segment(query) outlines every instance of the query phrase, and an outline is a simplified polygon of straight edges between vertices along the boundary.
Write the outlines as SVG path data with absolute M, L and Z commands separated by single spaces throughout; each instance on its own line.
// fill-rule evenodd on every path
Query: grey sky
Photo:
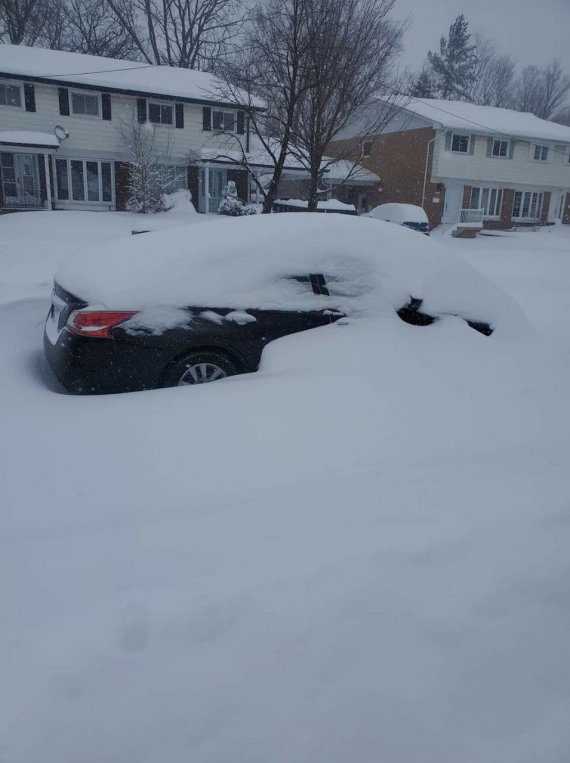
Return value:
M 554 57 L 558 57 L 565 68 L 570 72 L 570 0 L 471 0 L 470 4 L 462 0 L 398 0 L 395 14 L 402 18 L 410 16 L 411 26 L 406 35 L 403 62 L 414 70 L 419 69 L 428 50 L 437 48 L 441 36 L 447 33 L 449 26 L 458 14 L 463 12 L 469 23 L 472 32 L 481 31 L 494 38 L 501 51 L 512 54 L 522 66 L 531 63 L 542 65 Z

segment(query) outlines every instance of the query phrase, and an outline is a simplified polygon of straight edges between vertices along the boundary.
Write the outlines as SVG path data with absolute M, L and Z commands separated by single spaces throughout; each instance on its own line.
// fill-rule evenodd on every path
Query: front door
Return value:
M 226 170 L 215 168 L 216 169 L 210 168 L 209 189 L 209 213 L 217 213 L 223 197 L 223 193 L 227 182 L 226 177 Z
M 463 200 L 463 183 L 453 182 L 449 182 L 445 184 L 445 193 L 444 210 L 443 223 L 454 224 L 460 222 L 462 204 Z
M 37 156 L 32 154 L 1 152 L 0 157 L 0 179 L 2 186 L 2 194 L 5 206 L 10 207 L 41 207 L 41 199 Z

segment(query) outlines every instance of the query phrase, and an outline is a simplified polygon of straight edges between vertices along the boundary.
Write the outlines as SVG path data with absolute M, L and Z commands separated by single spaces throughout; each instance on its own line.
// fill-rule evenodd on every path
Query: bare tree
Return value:
M 483 105 L 508 108 L 513 106 L 513 95 L 515 76 L 515 62 L 510 56 L 498 54 L 495 44 L 492 40 L 479 34 L 476 38 L 476 48 L 477 64 L 475 72 L 474 85 L 469 98 L 474 102 Z
M 50 10 L 50 0 L 0 0 L 0 41 L 16 44 L 24 44 L 31 45 L 35 44 L 43 29 Z
M 222 58 L 230 41 L 237 36 L 242 18 L 243 0 L 107 0 L 112 12 L 141 58 L 149 63 L 195 69 L 212 70 Z
M 309 175 L 308 210 L 314 212 L 317 208 L 320 181 L 333 160 L 324 159 L 327 147 L 354 118 L 357 113 L 374 115 L 371 122 L 363 128 L 363 134 L 380 132 L 380 122 L 387 121 L 394 106 L 389 97 L 385 99 L 383 108 L 367 112 L 366 107 L 375 93 L 392 91 L 394 59 L 400 48 L 404 27 L 393 20 L 391 15 L 396 0 L 345 0 L 340 4 L 334 0 L 310 0 L 308 57 L 310 72 L 310 87 L 305 90 L 300 101 L 298 115 L 294 122 L 291 140 L 291 153 L 307 168 Z
M 570 80 L 564 73 L 558 60 L 555 59 L 543 69 L 536 66 L 528 66 L 524 68 L 517 84 L 516 101 L 516 108 L 520 111 L 530 112 L 544 119 L 551 119 L 555 113 L 561 109 L 570 90 Z
M 542 78 L 543 80 L 543 113 L 538 115 L 546 119 L 551 119 L 554 114 L 562 107 L 570 89 L 570 80 L 563 71 L 558 59 L 553 59 L 543 70 Z
M 225 99 L 244 110 L 248 133 L 254 142 L 253 155 L 249 152 L 248 142 L 232 132 L 225 133 L 228 150 L 227 160 L 237 162 L 248 169 L 264 199 L 263 213 L 271 212 L 290 147 L 292 129 L 297 116 L 300 100 L 311 85 L 308 52 L 310 44 L 308 16 L 310 0 L 268 0 L 258 4 L 251 15 L 245 35 L 245 44 L 231 65 L 224 69 Z M 267 185 L 261 185 L 252 166 L 256 151 L 263 154 L 263 161 L 270 164 L 271 179 Z M 267 108 L 263 111 L 259 108 L 262 103 Z
M 68 0 L 60 3 L 59 18 L 55 26 L 56 30 L 61 30 L 58 42 L 49 46 L 77 52 L 114 58 L 127 58 L 131 59 L 137 56 L 138 52 L 128 31 L 122 27 L 107 0 Z

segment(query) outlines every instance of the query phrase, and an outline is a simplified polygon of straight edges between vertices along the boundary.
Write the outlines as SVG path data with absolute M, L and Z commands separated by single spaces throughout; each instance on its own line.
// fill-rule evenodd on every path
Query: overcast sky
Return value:
M 420 68 L 428 50 L 438 48 L 440 37 L 447 33 L 449 26 L 458 14 L 463 13 L 468 21 L 472 32 L 481 31 L 494 38 L 502 51 L 512 54 L 522 66 L 531 63 L 542 65 L 556 55 L 570 74 L 570 0 L 472 0 L 468 3 L 463 0 L 397 0 L 396 15 L 410 18 L 411 24 L 404 41 L 403 62 L 415 71 Z

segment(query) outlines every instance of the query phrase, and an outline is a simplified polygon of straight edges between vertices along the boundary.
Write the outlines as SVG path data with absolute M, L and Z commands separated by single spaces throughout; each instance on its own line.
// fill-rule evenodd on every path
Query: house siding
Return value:
M 462 179 L 473 183 L 489 183 L 496 186 L 502 184 L 515 187 L 553 187 L 566 188 L 570 187 L 570 165 L 567 152 L 560 147 L 551 147 L 550 162 L 539 162 L 529 159 L 532 144 L 527 141 L 515 141 L 514 146 L 513 159 L 487 157 L 487 136 L 474 136 L 474 154 L 459 154 L 445 149 L 445 139 L 446 131 L 438 130 L 434 154 L 433 179 L 442 181 L 447 178 Z
M 372 207 L 383 203 L 394 202 L 408 203 L 422 206 L 424 175 L 427 156 L 427 181 L 423 206 L 429 219 L 430 227 L 434 227 L 440 223 L 443 209 L 444 194 L 440 183 L 430 181 L 433 156 L 433 148 L 430 142 L 435 136 L 435 132 L 430 126 L 399 132 L 391 132 L 365 138 L 360 137 L 339 141 L 335 141 L 328 146 L 327 152 L 333 155 L 358 161 L 362 166 L 377 174 L 380 178 L 379 189 L 370 194 L 370 203 Z M 361 157 L 360 153 L 363 140 L 373 140 L 370 157 Z

